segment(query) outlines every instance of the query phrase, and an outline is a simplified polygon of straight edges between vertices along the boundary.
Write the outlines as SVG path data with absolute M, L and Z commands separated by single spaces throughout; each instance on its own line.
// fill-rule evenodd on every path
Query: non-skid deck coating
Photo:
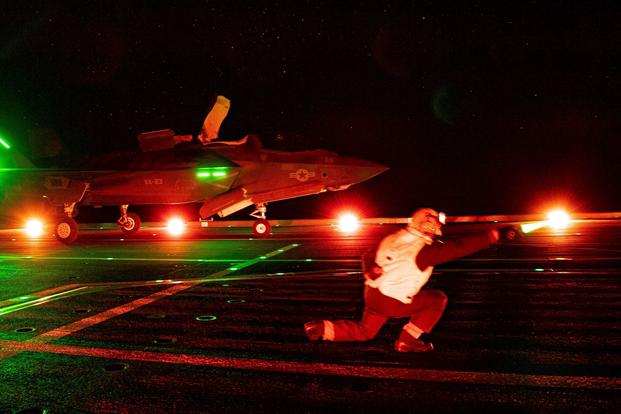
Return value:
M 559 233 L 540 230 L 511 245 L 500 244 L 469 258 L 438 267 L 429 286 L 444 290 L 450 298 L 446 313 L 431 336 L 437 349 L 429 355 L 396 354 L 391 347 L 404 321 L 395 320 L 387 324 L 373 341 L 362 343 L 310 343 L 301 329 L 307 320 L 329 318 L 358 318 L 362 309 L 362 284 L 357 257 L 391 227 L 370 227 L 360 236 L 340 237 L 329 231 L 302 233 L 300 237 L 284 230 L 271 240 L 251 240 L 239 235 L 223 234 L 222 238 L 193 236 L 191 240 L 119 239 L 116 234 L 104 231 L 69 248 L 52 240 L 28 241 L 16 236 L 0 239 L 0 413 L 27 410 L 52 413 L 133 412 L 365 412 L 396 409 L 442 412 L 616 412 L 621 398 L 621 282 L 621 223 L 614 221 L 590 221 L 578 223 Z M 477 229 L 477 224 L 447 226 L 447 236 Z

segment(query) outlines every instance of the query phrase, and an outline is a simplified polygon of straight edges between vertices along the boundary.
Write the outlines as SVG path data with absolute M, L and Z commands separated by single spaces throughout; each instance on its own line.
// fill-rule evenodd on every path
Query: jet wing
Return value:
M 86 205 L 159 204 L 181 204 L 201 201 L 228 191 L 242 168 L 233 166 L 216 166 L 185 169 L 148 170 L 104 170 L 90 171 L 34 169 L 0 169 L 3 192 L 0 196 L 12 201 L 44 199 L 53 205 L 60 206 L 66 203 L 80 202 Z
M 130 170 L 110 172 L 104 175 L 98 174 L 92 178 L 90 188 L 84 202 L 85 204 L 100 205 L 111 205 L 130 204 L 134 205 L 147 204 L 181 204 L 202 201 L 206 198 L 213 197 L 229 190 L 240 172 L 240 167 L 213 166 L 188 169 L 145 170 L 137 171 Z
M 43 198 L 55 205 L 60 205 L 80 201 L 90 186 L 83 173 L 71 171 L 41 169 L 31 168 L 23 169 L 19 168 L 12 169 L 0 169 L 0 174 L 3 185 L 5 199 L 18 201 L 21 199 L 39 199 Z

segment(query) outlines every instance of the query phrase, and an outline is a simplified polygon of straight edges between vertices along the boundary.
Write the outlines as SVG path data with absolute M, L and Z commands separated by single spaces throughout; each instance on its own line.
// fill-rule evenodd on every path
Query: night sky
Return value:
M 238 139 L 250 132 L 262 135 L 285 130 L 294 142 L 302 136 L 310 148 L 323 148 L 385 164 L 392 170 L 366 183 L 342 192 L 274 204 L 267 213 L 269 218 L 328 217 L 341 205 L 354 204 L 364 216 L 402 216 L 423 205 L 455 214 L 503 214 L 539 212 L 556 203 L 575 211 L 621 211 L 621 152 L 621 6 L 616 2 L 519 1 L 485 6 L 477 2 L 384 2 L 346 7 L 343 2 L 301 1 L 264 2 L 254 7 L 233 1 L 180 2 L 184 6 L 155 6 L 148 2 L 65 2 L 56 7 L 45 2 L 3 6 L 0 24 L 0 132 L 31 157 L 46 151 L 29 147 L 30 137 L 55 133 L 65 144 L 65 155 L 75 156 L 137 147 L 137 133 L 171 127 L 179 134 L 197 134 L 214 95 L 223 94 L 232 100 L 232 108 L 220 131 L 223 138 Z

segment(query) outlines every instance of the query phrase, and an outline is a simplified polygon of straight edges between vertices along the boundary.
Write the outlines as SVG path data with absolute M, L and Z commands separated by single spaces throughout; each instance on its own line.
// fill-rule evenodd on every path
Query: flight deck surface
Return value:
M 509 245 L 501 243 L 473 256 L 437 267 L 428 286 L 444 290 L 450 303 L 431 336 L 436 351 L 428 354 L 398 354 L 392 347 L 404 320 L 390 320 L 373 341 L 362 343 L 309 342 L 302 324 L 315 319 L 359 318 L 363 305 L 359 255 L 396 225 L 367 225 L 357 235 L 341 236 L 331 228 L 275 228 L 271 239 L 249 239 L 246 229 L 211 228 L 194 230 L 184 240 L 167 238 L 157 229 L 146 228 L 135 238 L 123 238 L 117 231 L 92 229 L 83 231 L 75 245 L 66 246 L 49 237 L 32 241 L 17 233 L 0 232 L 0 412 L 96 413 L 244 412 L 387 412 L 391 410 L 447 412 L 616 412 L 621 399 L 621 222 L 617 220 L 583 220 L 558 231 L 542 228 Z M 444 231 L 447 237 L 480 229 L 484 224 L 449 224 Z

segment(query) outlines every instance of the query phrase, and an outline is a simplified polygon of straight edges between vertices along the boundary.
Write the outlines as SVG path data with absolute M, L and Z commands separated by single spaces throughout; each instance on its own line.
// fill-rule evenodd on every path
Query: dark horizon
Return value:
M 68 156 L 137 147 L 137 133 L 171 127 L 179 134 L 196 134 L 215 94 L 230 97 L 232 108 L 220 131 L 223 139 L 239 139 L 247 133 L 286 131 L 304 136 L 315 146 L 387 165 L 390 171 L 346 191 L 276 203 L 271 207 L 267 218 L 327 217 L 341 205 L 355 205 L 364 216 L 407 216 L 415 207 L 428 206 L 454 214 L 497 214 L 534 213 L 558 203 L 573 211 L 618 211 L 621 201 L 618 187 L 620 167 L 621 28 L 621 7 L 611 1 L 585 5 L 562 2 L 542 2 L 486 8 L 479 4 L 457 7 L 428 2 L 347 8 L 335 2 L 235 7 L 223 3 L 197 2 L 181 7 L 90 3 L 86 6 L 9 6 L 3 11 L 0 52 L 0 134 L 31 155 L 28 141 L 34 130 L 52 130 L 63 142 Z M 246 210 L 234 216 L 244 218 Z

